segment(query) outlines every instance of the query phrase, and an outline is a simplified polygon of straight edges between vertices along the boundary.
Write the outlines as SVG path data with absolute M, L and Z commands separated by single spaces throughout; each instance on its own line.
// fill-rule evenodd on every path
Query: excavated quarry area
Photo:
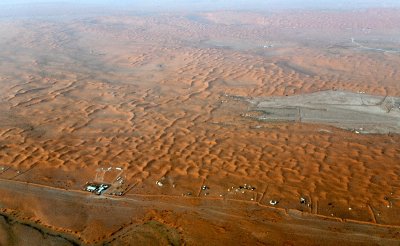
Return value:
M 319 124 L 329 125 L 359 133 L 370 133 L 381 134 L 400 133 L 400 98 L 396 97 L 369 95 L 364 92 L 360 92 L 356 93 L 352 92 L 329 90 L 302 95 L 284 96 L 279 97 L 259 98 L 246 99 L 251 105 L 249 113 L 245 114 L 246 117 L 251 117 L 258 120 L 268 122 L 293 122 Z M 251 112 L 256 112 L 255 116 L 251 116 Z

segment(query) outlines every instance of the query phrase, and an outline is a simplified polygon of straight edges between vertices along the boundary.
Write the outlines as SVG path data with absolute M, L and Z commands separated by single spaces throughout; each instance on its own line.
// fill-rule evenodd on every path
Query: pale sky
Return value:
M 114 10 L 121 12 L 127 11 L 140 12 L 177 11 L 201 11 L 224 10 L 255 10 L 260 12 L 287 9 L 352 9 L 374 7 L 400 7 L 400 0 L 0 0 L 0 17 L 59 16 L 84 15 L 91 14 L 95 15 L 109 13 Z
M 264 8 L 354 8 L 377 7 L 400 7 L 400 0 L 1 0 L 0 5 L 22 5 L 50 3 L 64 3 L 87 4 L 95 4 L 121 6 L 121 5 L 133 7 L 138 6 L 146 7 L 150 8 L 155 6 L 168 9 L 179 8 L 191 8 L 195 9 L 202 8 L 206 9 L 219 8 L 251 9 Z

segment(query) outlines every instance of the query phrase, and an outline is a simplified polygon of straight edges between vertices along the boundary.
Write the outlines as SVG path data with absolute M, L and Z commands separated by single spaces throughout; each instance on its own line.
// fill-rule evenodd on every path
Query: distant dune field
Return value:
M 148 243 L 157 240 L 161 245 L 198 244 L 279 244 L 331 245 L 338 241 L 348 244 L 398 244 L 400 239 L 400 137 L 397 123 L 400 92 L 400 9 L 370 8 L 350 11 L 297 10 L 268 12 L 238 11 L 165 12 L 154 14 L 102 14 L 68 17 L 0 18 L 0 245 L 27 245 L 28 234 L 37 245 L 53 242 L 57 244 L 124 245 L 134 241 Z M 297 120 L 297 111 L 291 116 L 282 111 L 282 106 L 289 107 L 305 95 L 322 91 L 339 91 L 344 93 L 341 111 L 327 123 L 310 113 L 311 120 Z M 383 102 L 373 109 L 380 114 L 361 113 L 364 104 L 347 105 L 349 95 L 368 95 L 369 100 L 392 102 L 393 112 L 386 116 Z M 388 116 L 391 128 L 373 131 L 360 130 L 358 125 Z M 110 186 L 99 196 L 84 190 L 98 189 L 102 183 Z M 259 120 L 272 114 L 286 120 Z M 341 127 L 337 119 L 349 123 L 351 127 Z M 265 100 L 271 97 L 280 99 L 270 105 Z M 358 117 L 355 129 L 348 118 Z M 309 101 L 299 106 L 311 111 Z M 249 102 L 259 103 L 255 113 Z M 316 110 L 333 110 L 324 106 Z

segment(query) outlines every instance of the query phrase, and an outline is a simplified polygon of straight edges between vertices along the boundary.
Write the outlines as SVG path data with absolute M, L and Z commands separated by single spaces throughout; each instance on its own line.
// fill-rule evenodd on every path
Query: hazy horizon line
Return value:
M 75 0 L 4 0 L 0 2 L 0 17 L 20 17 L 43 16 L 57 16 L 101 14 L 117 12 L 119 13 L 140 12 L 170 12 L 187 11 L 191 12 L 212 11 L 253 11 L 262 12 L 286 10 L 345 10 L 375 8 L 400 8 L 400 1 L 394 0 L 330 0 L 322 2 L 317 0 L 216 0 L 150 0 L 146 1 L 134 0 L 87 0 L 83 1 Z

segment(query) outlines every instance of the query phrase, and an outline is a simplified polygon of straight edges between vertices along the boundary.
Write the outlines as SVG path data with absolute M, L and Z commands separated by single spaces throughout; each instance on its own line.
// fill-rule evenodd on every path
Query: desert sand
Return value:
M 339 242 L 349 245 L 371 244 L 396 245 L 400 244 L 400 143 L 399 127 L 400 67 L 400 9 L 366 9 L 351 11 L 281 11 L 275 12 L 211 11 L 207 12 L 110 15 L 63 18 L 1 18 L 0 26 L 0 245 L 121 245 L 130 244 L 181 245 L 273 244 L 284 245 L 335 245 Z M 318 95 L 323 110 L 331 110 L 332 97 L 327 99 L 327 93 L 343 93 L 335 116 L 324 121 L 321 115 L 283 115 L 281 108 L 293 104 L 311 112 L 313 95 Z M 281 120 L 260 120 L 261 113 L 272 109 Z M 358 95 L 373 103 L 372 108 L 365 108 Z M 382 104 L 387 98 L 392 105 L 390 110 Z M 107 189 L 98 191 L 101 183 L 107 185 Z

